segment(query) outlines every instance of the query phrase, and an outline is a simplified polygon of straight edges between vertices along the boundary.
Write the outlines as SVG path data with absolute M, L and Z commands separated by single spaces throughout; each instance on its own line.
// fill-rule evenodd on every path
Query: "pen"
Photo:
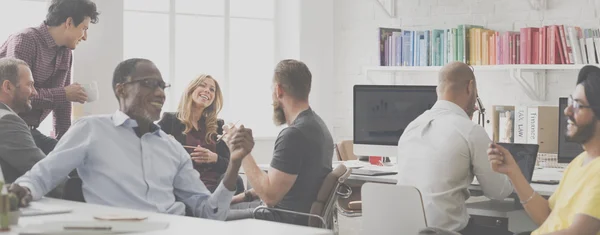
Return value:
M 108 226 L 64 226 L 63 229 L 66 230 L 112 230 L 112 227 Z
M 221 135 L 217 140 L 217 142 L 220 142 L 221 140 L 225 135 Z M 238 124 L 240 120 L 239 120 L 235 122 L 232 127 Z

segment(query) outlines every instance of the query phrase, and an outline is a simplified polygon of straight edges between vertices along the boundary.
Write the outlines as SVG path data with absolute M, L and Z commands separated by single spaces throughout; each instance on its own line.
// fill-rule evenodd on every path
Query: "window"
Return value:
M 48 4 L 47 0 L 2 0 L 0 3 L 0 22 L 5 22 L 0 25 L 0 44 L 2 44 L 9 36 L 22 30 L 28 27 L 37 27 L 45 20 Z M 52 131 L 52 113 L 39 125 L 38 130 L 41 132 L 49 136 Z
M 239 122 L 253 129 L 254 137 L 271 137 L 277 135 L 279 129 L 272 124 L 272 111 L 271 84 L 275 53 L 274 32 L 275 0 L 137 0 L 125 0 L 124 25 L 124 59 L 135 57 L 147 58 L 155 62 L 165 79 L 173 86 L 167 90 L 167 100 L 163 111 L 176 111 L 180 97 L 188 83 L 198 75 L 203 73 L 212 75 L 219 83 L 222 89 L 225 103 L 223 110 L 219 116 L 227 122 Z

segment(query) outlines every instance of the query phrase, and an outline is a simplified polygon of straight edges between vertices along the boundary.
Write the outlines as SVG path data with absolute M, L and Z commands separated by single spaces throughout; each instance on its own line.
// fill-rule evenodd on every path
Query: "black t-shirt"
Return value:
M 278 207 L 299 212 L 309 213 L 312 204 L 316 199 L 319 190 L 325 178 L 332 170 L 332 162 L 334 146 L 332 137 L 323 120 L 314 112 L 310 108 L 298 114 L 298 116 L 290 126 L 281 131 L 275 143 L 274 151 L 274 155 L 270 166 L 282 172 L 298 176 L 294 184 L 277 206 Z M 293 219 L 292 223 L 306 224 L 307 219 L 299 216 L 298 219 Z

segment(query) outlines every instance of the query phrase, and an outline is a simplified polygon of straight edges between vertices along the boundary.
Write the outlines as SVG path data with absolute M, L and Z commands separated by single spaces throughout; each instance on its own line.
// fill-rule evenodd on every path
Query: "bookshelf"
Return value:
M 530 99 L 537 101 L 546 101 L 546 71 L 558 71 L 579 70 L 586 64 L 504 64 L 502 65 L 478 65 L 472 66 L 476 74 L 478 71 L 508 71 L 510 76 L 520 87 Z M 369 75 L 372 72 L 388 72 L 394 75 L 398 72 L 438 72 L 443 66 L 367 66 L 363 68 L 363 74 L 370 83 L 375 83 Z M 393 76 L 392 84 L 396 84 L 395 80 L 395 76 Z M 592 65 L 600 67 L 597 63 Z

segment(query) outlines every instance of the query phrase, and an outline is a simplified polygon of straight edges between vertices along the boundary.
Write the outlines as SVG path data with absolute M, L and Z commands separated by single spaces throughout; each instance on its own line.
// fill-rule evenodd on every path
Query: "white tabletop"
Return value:
M 160 234 L 202 234 L 206 233 L 225 234 L 257 234 L 272 235 L 285 234 L 289 235 L 304 234 L 314 234 L 316 235 L 333 234 L 333 232 L 328 230 L 266 221 L 256 220 L 252 219 L 226 222 L 182 216 L 139 211 L 127 209 L 109 207 L 105 206 L 54 199 L 49 198 L 45 198 L 37 202 L 47 205 L 54 205 L 68 207 L 74 210 L 70 213 L 49 215 L 21 217 L 18 226 L 12 228 L 10 232 L 0 233 L 1 234 L 16 235 L 21 228 L 28 225 L 58 221 L 72 222 L 77 221 L 95 221 L 94 216 L 111 215 L 130 215 L 147 217 L 146 222 L 165 222 L 169 223 L 168 229 L 142 233 L 130 233 L 133 234 L 143 234 L 147 235 Z
M 371 176 L 351 174 L 348 179 L 352 181 L 371 182 L 379 183 L 396 184 L 397 182 L 397 176 L 393 175 Z M 563 172 L 563 169 L 555 168 L 543 168 L 535 170 L 532 180 L 561 180 Z M 388 171 L 397 171 L 396 167 L 392 165 L 386 166 L 375 166 L 365 162 L 355 160 L 353 161 L 349 161 L 341 162 L 337 161 L 333 163 L 334 168 L 337 164 L 342 163 L 351 168 L 358 168 Z M 531 185 L 533 189 L 543 196 L 548 197 L 552 195 L 559 185 L 540 184 L 532 183 Z M 481 186 L 477 185 L 477 181 L 475 178 L 474 184 L 469 187 L 470 190 L 481 190 Z M 269 170 L 269 164 L 262 164 L 258 166 L 263 170 Z

